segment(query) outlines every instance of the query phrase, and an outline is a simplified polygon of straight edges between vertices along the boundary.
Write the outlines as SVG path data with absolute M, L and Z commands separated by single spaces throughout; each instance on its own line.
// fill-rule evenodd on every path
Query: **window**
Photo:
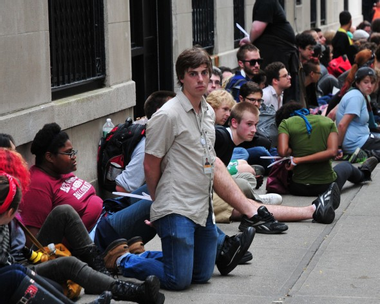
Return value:
M 239 47 L 239 42 L 243 37 L 244 39 L 244 34 L 236 27 L 236 23 L 240 24 L 244 29 L 245 22 L 244 17 L 244 0 L 234 0 L 234 46 L 235 48 Z
M 199 45 L 205 49 L 210 54 L 212 54 L 214 46 L 214 0 L 192 0 L 192 5 L 193 13 L 192 11 L 193 41 L 193 45 Z
M 296 5 L 302 5 L 302 0 L 296 0 Z
M 326 25 L 326 0 L 321 0 L 321 5 L 320 20 L 321 18 L 320 23 L 322 25 Z
M 344 0 L 344 9 L 345 11 L 349 11 L 349 5 L 348 0 Z
M 317 8 L 317 4 L 316 0 L 311 0 L 310 5 L 310 28 L 312 28 L 316 27 Z
M 51 83 L 53 99 L 71 95 L 101 87 L 104 83 L 105 73 L 104 27 L 104 15 L 103 0 L 67 0 L 63 1 L 53 0 L 48 0 L 49 16 L 51 71 Z

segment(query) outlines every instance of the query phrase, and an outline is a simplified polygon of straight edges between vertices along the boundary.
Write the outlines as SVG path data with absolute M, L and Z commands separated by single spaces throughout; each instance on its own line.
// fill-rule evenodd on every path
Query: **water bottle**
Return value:
M 50 243 L 49 245 L 48 243 L 48 248 L 50 252 L 49 251 L 49 255 L 52 255 L 56 253 L 55 243 L 54 245 L 54 243 Z
M 103 131 L 103 137 L 105 138 L 110 131 L 114 128 L 114 124 L 112 122 L 111 118 L 107 118 L 106 121 L 106 122 L 103 126 L 102 133 Z

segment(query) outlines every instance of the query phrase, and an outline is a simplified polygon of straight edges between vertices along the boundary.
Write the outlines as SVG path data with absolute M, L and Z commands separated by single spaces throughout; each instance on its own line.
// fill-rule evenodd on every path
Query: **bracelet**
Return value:
M 293 158 L 294 160 L 294 157 L 292 156 L 290 158 L 291 165 L 296 166 L 298 165 L 294 162 Z

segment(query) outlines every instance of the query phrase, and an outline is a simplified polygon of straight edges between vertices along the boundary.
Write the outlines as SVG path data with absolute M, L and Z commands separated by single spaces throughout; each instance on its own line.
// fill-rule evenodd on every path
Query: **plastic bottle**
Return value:
M 49 245 L 48 243 L 48 248 L 50 252 L 49 251 L 49 255 L 51 255 L 55 254 L 56 250 L 54 243 L 50 243 Z
M 108 133 L 114 128 L 114 124 L 112 122 L 111 118 L 107 118 L 106 121 L 106 122 L 103 126 L 102 133 L 103 131 L 103 137 L 105 138 Z

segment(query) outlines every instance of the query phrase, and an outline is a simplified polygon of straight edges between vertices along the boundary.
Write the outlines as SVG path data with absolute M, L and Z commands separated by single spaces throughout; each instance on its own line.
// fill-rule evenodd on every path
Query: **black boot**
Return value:
M 109 291 L 104 291 L 97 299 L 87 304 L 110 304 L 112 299 L 112 293 Z
M 143 304 L 160 304 L 164 303 L 165 299 L 165 295 L 159 292 L 160 286 L 159 280 L 156 276 L 152 275 L 148 276 L 144 283 L 135 283 L 124 281 L 116 281 L 111 285 L 111 289 L 114 299 L 117 300 L 131 301 Z
M 107 269 L 104 262 L 104 259 L 98 248 L 95 244 L 93 244 L 87 248 L 85 252 L 78 256 L 79 259 L 88 264 L 91 268 L 108 276 L 111 276 L 111 274 Z

